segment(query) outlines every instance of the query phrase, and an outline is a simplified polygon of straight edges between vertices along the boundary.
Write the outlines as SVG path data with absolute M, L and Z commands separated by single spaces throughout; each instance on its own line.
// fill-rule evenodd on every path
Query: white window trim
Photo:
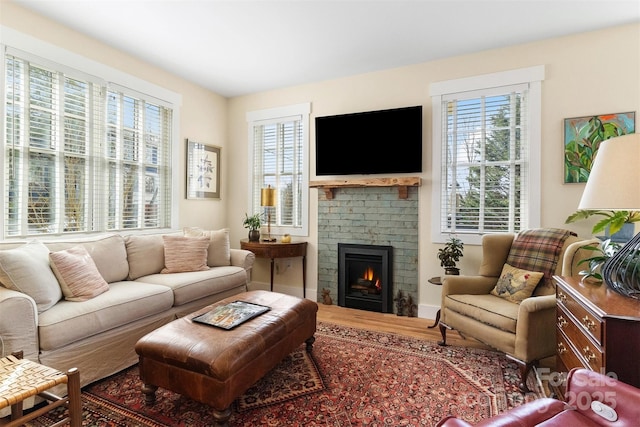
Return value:
M 62 48 L 7 27 L 0 25 L 0 33 L 3 37 L 0 41 L 0 51 L 3 59 L 0 65 L 0 74 L 4 79 L 5 69 L 4 54 L 7 48 L 17 49 L 55 63 L 64 65 L 92 76 L 100 76 L 99 78 L 131 90 L 155 97 L 173 109 L 172 132 L 172 170 L 174 174 L 178 171 L 183 170 L 180 166 L 180 110 L 182 103 L 182 95 L 156 85 L 152 83 Z M 176 230 L 179 225 L 179 201 L 182 188 L 178 185 L 172 185 L 171 229 Z M 0 129 L 5 129 L 5 106 L 3 101 L 0 106 Z M 4 199 L 4 184 L 0 190 L 0 212 L 5 212 Z M 4 100 L 5 96 L 4 82 L 0 87 L 0 99 Z M 0 164 L 4 164 L 5 149 L 1 149 L 0 154 Z M 0 136 L 0 146 L 4 147 L 4 130 Z M 5 240 L 4 231 L 0 226 L 0 240 Z
M 450 237 L 450 233 L 442 233 L 440 227 L 441 202 L 442 144 L 442 112 L 441 108 L 443 96 L 454 93 L 466 92 L 519 84 L 528 84 L 530 97 L 528 110 L 529 138 L 529 157 L 528 204 L 529 210 L 528 215 L 530 228 L 539 227 L 541 222 L 541 126 L 542 81 L 545 77 L 545 65 L 531 67 L 432 83 L 430 87 L 430 94 L 432 102 L 432 215 L 436 216 L 431 222 L 433 243 L 443 243 Z M 481 244 L 482 235 L 477 233 L 461 233 L 455 235 L 465 243 L 470 244 Z
M 271 120 L 276 121 L 287 117 L 300 116 L 303 124 L 303 143 L 305 150 L 302 161 L 303 161 L 302 182 L 303 187 L 301 204 L 302 210 L 302 226 L 299 228 L 272 226 L 271 229 L 272 234 L 290 234 L 296 236 L 308 236 L 309 224 L 309 205 L 308 201 L 309 195 L 309 167 L 308 163 L 309 155 L 309 117 L 311 110 L 311 103 L 302 103 L 288 106 L 247 112 L 246 117 L 248 128 L 248 151 L 249 155 L 248 176 L 249 187 L 247 204 L 248 208 L 252 206 L 253 184 L 253 173 L 254 167 L 253 160 L 254 146 L 253 131 L 254 123 L 260 121 L 267 121 Z

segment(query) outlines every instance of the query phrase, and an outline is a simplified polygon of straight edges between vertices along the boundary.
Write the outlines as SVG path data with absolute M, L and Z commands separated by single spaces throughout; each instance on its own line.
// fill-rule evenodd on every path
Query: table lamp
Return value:
M 640 134 L 629 134 L 606 140 L 600 143 L 596 156 L 579 205 L 579 209 L 594 210 L 640 210 Z M 601 273 L 604 281 L 610 288 L 623 295 L 640 300 L 640 232 L 603 264 Z
M 264 241 L 272 242 L 277 239 L 271 237 L 270 229 L 271 219 L 271 210 L 276 204 L 276 190 L 269 185 L 267 186 L 269 187 L 261 189 L 261 206 L 265 207 L 267 211 L 267 221 L 268 237 L 261 239 Z

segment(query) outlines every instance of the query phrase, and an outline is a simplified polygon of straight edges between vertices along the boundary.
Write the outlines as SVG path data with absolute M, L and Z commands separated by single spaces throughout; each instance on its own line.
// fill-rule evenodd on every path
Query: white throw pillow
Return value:
M 51 268 L 59 281 L 62 292 L 66 300 L 71 301 L 85 301 L 93 298 L 109 290 L 109 286 L 99 272 L 95 263 L 86 249 L 82 246 L 76 246 L 66 250 L 49 253 Z
M 186 227 L 183 230 L 185 237 L 199 237 L 204 236 L 209 237 L 210 241 L 208 252 L 207 264 L 211 267 L 220 266 L 227 266 L 231 265 L 230 256 L 230 245 L 229 230 L 228 228 L 217 230 L 205 230 L 195 227 Z
M 164 242 L 161 234 L 155 234 L 153 235 L 130 235 L 125 238 L 125 242 L 129 267 L 129 279 L 134 280 L 144 276 L 160 273 L 165 266 L 164 251 Z
M 55 305 L 62 297 L 61 289 L 57 280 L 50 267 L 49 260 L 49 250 L 42 242 L 34 241 L 14 249 L 0 251 L 0 283 L 7 288 L 21 292 L 30 296 L 36 302 L 38 313 L 41 313 Z

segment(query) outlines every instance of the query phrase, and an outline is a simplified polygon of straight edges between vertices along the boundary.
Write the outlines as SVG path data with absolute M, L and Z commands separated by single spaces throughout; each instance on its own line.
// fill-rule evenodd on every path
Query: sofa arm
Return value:
M 437 423 L 435 427 L 472 427 L 472 425 L 467 422 L 463 420 L 450 415 L 442 419 Z
M 488 294 L 495 285 L 499 277 L 476 276 L 454 275 L 445 275 L 442 280 L 442 293 L 443 299 L 446 295 L 469 294 L 479 295 L 484 294 Z
M 526 362 L 547 357 L 555 354 L 556 350 L 555 330 L 556 326 L 556 297 L 554 293 L 553 295 L 538 296 L 527 298 L 521 302 L 519 309 L 516 329 L 515 356 L 520 359 Z
M 37 328 L 38 317 L 36 303 L 31 297 L 23 293 L 5 288 L 0 285 L 0 356 L 5 356 L 17 351 L 23 350 L 23 358 L 38 362 L 39 358 L 38 326 Z
M 230 257 L 231 265 L 236 266 L 242 267 L 248 272 L 250 271 L 254 263 L 255 259 L 255 254 L 252 252 L 247 250 L 230 248 Z
M 514 426 L 529 427 L 533 427 L 543 423 L 568 408 L 565 403 L 551 398 L 542 398 L 519 406 L 474 425 L 477 427 L 510 427 Z M 439 422 L 435 427 L 471 427 L 471 424 L 452 416 L 448 416 Z
M 544 425 L 546 421 L 552 420 L 555 416 L 567 409 L 567 405 L 563 402 L 550 398 L 541 398 L 514 408 L 476 424 L 476 427 L 500 427 L 523 426 L 532 427 L 540 425 Z M 550 425 L 555 425 L 551 421 Z
M 567 379 L 567 386 L 565 396 L 566 402 L 577 411 L 598 425 L 636 426 L 640 417 L 640 389 L 639 389 L 603 374 L 581 368 L 575 368 L 569 372 Z M 597 400 L 612 408 L 617 415 L 617 422 L 609 424 L 604 422 L 603 418 L 591 409 L 591 403 Z
M 602 243 L 599 239 L 593 238 L 594 239 L 583 240 L 575 242 L 569 245 L 565 251 L 562 262 L 562 276 L 570 277 L 574 277 L 578 276 L 579 271 L 588 269 L 588 264 L 585 263 L 578 265 L 582 260 L 598 255 L 598 252 L 583 248 L 586 246 L 597 247 Z

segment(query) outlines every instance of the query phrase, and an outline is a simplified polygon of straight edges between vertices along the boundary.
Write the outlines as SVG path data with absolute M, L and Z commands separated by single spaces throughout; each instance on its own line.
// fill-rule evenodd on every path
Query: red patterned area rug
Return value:
M 433 342 L 391 334 L 369 331 L 323 323 L 319 323 L 312 355 L 307 355 L 302 346 L 234 403 L 230 426 L 432 426 L 449 413 L 473 423 L 545 395 L 532 374 L 527 383 L 533 392 L 524 395 L 518 390 L 518 366 L 500 353 L 479 349 L 448 346 L 443 348 Z M 136 366 L 83 389 L 84 426 L 141 426 L 156 427 L 179 426 L 211 426 L 211 408 L 163 389 L 158 389 L 155 406 L 146 407 Z M 41 417 L 30 425 L 39 426 L 53 422 L 59 414 Z

